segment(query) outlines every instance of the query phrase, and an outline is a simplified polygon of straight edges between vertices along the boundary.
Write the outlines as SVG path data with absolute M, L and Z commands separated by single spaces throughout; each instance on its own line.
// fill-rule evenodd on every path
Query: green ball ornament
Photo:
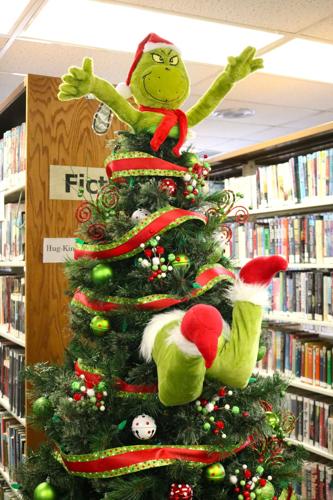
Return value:
M 104 382 L 102 381 L 98 383 L 97 388 L 96 388 L 98 392 L 102 392 L 107 390 L 107 384 Z
M 260 465 L 256 468 L 256 472 L 260 475 L 264 472 L 264 467 Z
M 233 406 L 231 410 L 231 412 L 235 415 L 239 414 L 240 412 L 240 410 L 238 406 Z
M 173 267 L 177 268 L 186 267 L 190 265 L 190 261 L 188 257 L 186 255 L 182 254 L 176 256 L 174 261 L 173 263 Z
M 274 430 L 279 424 L 280 420 L 277 414 L 269 411 L 267 411 L 266 414 L 266 421 L 268 425 L 270 425 Z
M 220 482 L 224 480 L 225 476 L 225 470 L 222 464 L 220 463 L 216 463 L 211 465 L 205 469 L 205 474 L 206 478 L 210 481 L 216 482 Z
M 97 285 L 103 285 L 107 283 L 111 279 L 113 275 L 113 271 L 111 267 L 107 265 L 103 264 L 98 264 L 92 269 L 91 274 L 91 278 L 94 284 Z
M 257 500 L 272 500 L 275 494 L 275 490 L 271 482 L 267 481 L 265 486 L 255 489 L 256 497 Z
M 154 238 L 152 238 L 149 242 L 149 243 L 152 247 L 156 247 L 158 244 L 158 240 Z
M 245 486 L 246 482 L 245 480 L 241 480 L 240 483 L 241 486 Z
M 263 359 L 266 354 L 267 350 L 266 346 L 264 345 L 260 345 L 258 350 L 257 357 L 257 361 L 259 361 Z
M 211 428 L 211 427 L 210 423 L 207 422 L 203 424 L 203 427 L 204 431 L 208 432 Z
M 175 255 L 171 253 L 171 254 L 168 255 L 168 258 L 169 262 L 173 262 L 174 261 L 176 257 Z
M 73 381 L 71 385 L 71 389 L 75 392 L 80 390 L 82 384 L 78 381 Z
M 109 320 L 107 318 L 100 316 L 94 316 L 91 321 L 90 323 L 90 327 L 95 336 L 102 336 L 107 333 L 108 333 L 111 327 Z
M 55 489 L 47 482 L 42 482 L 35 488 L 34 493 L 34 500 L 55 500 L 57 499 L 57 495 Z
M 52 416 L 53 412 L 53 408 L 51 403 L 49 399 L 47 397 L 41 396 L 43 397 L 38 398 L 33 404 L 32 410 L 34 415 L 39 418 L 46 419 Z

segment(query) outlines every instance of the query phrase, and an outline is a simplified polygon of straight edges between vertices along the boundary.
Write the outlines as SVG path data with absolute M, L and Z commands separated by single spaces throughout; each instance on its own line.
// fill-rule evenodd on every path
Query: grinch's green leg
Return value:
M 200 353 L 193 355 L 186 354 L 174 343 L 170 343 L 169 335 L 173 328 L 179 328 L 179 322 L 174 322 L 174 325 L 170 323 L 160 330 L 156 337 L 152 353 L 153 358 L 157 366 L 158 376 L 158 389 L 160 401 L 166 406 L 173 406 L 186 404 L 198 398 L 201 394 L 206 370 L 203 358 Z
M 219 343 L 218 355 L 212 365 L 207 371 L 207 376 L 219 381 L 224 384 L 237 388 L 244 388 L 247 384 L 256 363 L 260 335 L 261 331 L 262 311 L 262 307 L 245 301 L 238 301 L 234 303 L 231 334 L 229 340 L 224 340 L 222 333 L 222 338 Z

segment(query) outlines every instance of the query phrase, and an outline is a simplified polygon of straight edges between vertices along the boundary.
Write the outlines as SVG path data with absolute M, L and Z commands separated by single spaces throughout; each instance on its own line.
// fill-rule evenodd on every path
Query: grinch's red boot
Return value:
M 190 308 L 183 317 L 180 327 L 182 335 L 189 341 L 196 345 L 198 350 L 204 358 L 206 367 L 208 368 L 212 365 L 217 353 L 218 341 L 223 329 L 223 320 L 219 311 L 211 305 L 199 304 Z
M 253 259 L 244 266 L 240 271 L 239 276 L 241 280 L 245 283 L 250 284 L 256 284 L 266 286 L 268 285 L 275 274 L 280 271 L 285 271 L 288 265 L 287 261 L 283 256 L 275 256 L 262 257 L 258 257 Z
M 229 297 L 232 303 L 239 301 L 246 302 L 250 302 L 254 304 L 263 306 L 267 305 L 268 298 L 267 287 L 276 273 L 287 269 L 288 263 L 284 257 L 280 256 L 269 256 L 265 257 L 258 257 L 253 259 L 240 269 L 239 277 L 229 291 Z

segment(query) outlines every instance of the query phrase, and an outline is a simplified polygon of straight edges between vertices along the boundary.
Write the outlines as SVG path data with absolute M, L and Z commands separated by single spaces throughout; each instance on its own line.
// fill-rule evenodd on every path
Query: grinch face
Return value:
M 176 109 L 181 105 L 188 96 L 190 84 L 188 75 L 184 64 L 179 54 L 174 50 L 166 48 L 160 48 L 143 54 L 137 66 L 132 75 L 130 87 L 133 95 L 137 103 L 143 105 L 158 108 Z

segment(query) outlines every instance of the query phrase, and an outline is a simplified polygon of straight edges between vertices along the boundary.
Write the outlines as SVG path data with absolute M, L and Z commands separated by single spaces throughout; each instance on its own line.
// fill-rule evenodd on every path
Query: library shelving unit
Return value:
M 291 158 L 331 148 L 333 147 L 333 121 L 325 124 L 261 143 L 232 152 L 214 156 L 209 159 L 212 168 L 211 179 L 220 183 L 223 179 L 252 175 L 257 166 L 267 166 L 285 162 Z M 329 343 L 333 341 L 333 321 L 320 321 L 305 319 L 298 313 L 283 313 L 273 312 L 266 315 L 264 319 L 272 330 L 281 330 L 287 333 L 308 334 Z M 319 198 L 313 197 L 299 203 L 281 202 L 266 208 L 249 210 L 249 220 L 253 221 L 270 218 L 310 214 L 319 214 L 325 212 L 333 212 L 333 195 Z M 305 383 L 294 377 L 289 377 L 285 380 L 289 383 L 288 391 L 309 397 L 324 397 L 328 402 L 333 403 L 333 388 L 321 387 Z M 333 455 L 326 450 L 310 444 L 290 439 L 291 443 L 303 445 L 311 454 L 313 460 L 317 461 L 321 457 L 333 465 Z M 332 271 L 333 264 L 317 263 L 300 263 L 290 265 L 287 270 L 296 271 Z M 246 260 L 233 262 L 236 269 L 245 264 Z M 269 376 L 273 372 L 259 371 L 258 373 L 264 376 Z
M 24 260 L 14 260 L 0 261 L 0 275 L 15 274 L 24 275 L 25 285 L 25 335 L 20 336 L 10 330 L 7 325 L 0 325 L 0 337 L 9 340 L 25 349 L 25 361 L 27 365 L 42 361 L 61 364 L 65 348 L 71 336 L 68 318 L 68 298 L 65 294 L 66 288 L 63 263 L 43 263 L 43 238 L 73 238 L 77 227 L 75 211 L 80 201 L 49 199 L 49 165 L 92 167 L 103 167 L 104 160 L 108 153 L 106 142 L 114 137 L 114 132 L 123 128 L 118 120 L 114 119 L 108 133 L 102 136 L 96 135 L 92 129 L 92 120 L 98 105 L 97 101 L 92 99 L 82 99 L 63 103 L 57 100 L 57 91 L 60 80 L 56 78 L 37 75 L 28 75 L 25 80 L 0 106 L 0 140 L 5 132 L 25 122 L 27 127 L 26 140 L 26 170 L 25 175 L 3 192 L 5 203 L 25 202 L 25 253 Z M 37 446 L 43 436 L 27 425 L 28 419 L 14 416 L 26 429 L 26 452 Z M 10 411 L 7 399 L 0 397 L 0 408 Z M 0 467 L 0 474 L 10 483 L 9 472 Z M 26 398 L 26 416 L 29 417 L 29 402 Z

